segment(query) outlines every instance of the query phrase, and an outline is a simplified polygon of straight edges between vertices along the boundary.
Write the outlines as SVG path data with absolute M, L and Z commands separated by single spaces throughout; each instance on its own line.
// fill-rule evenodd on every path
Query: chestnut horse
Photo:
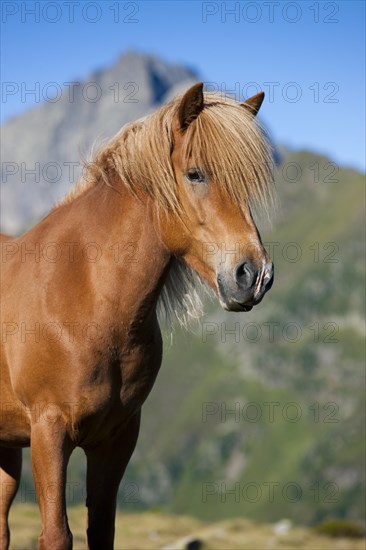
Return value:
M 21 469 L 21 447 L 31 446 L 32 467 L 42 522 L 38 548 L 50 550 L 72 549 L 72 536 L 68 524 L 65 494 L 66 472 L 70 455 L 77 445 L 84 450 L 87 458 L 87 547 L 91 550 L 113 549 L 117 490 L 138 438 L 141 408 L 153 385 L 162 360 L 162 340 L 157 317 L 158 300 L 169 314 L 183 309 L 186 317 L 197 315 L 199 302 L 194 286 L 197 278 L 216 292 L 222 306 L 229 311 L 247 311 L 260 302 L 273 280 L 273 265 L 263 246 L 252 216 L 254 206 L 268 206 L 271 193 L 269 149 L 254 118 L 265 95 L 260 93 L 241 104 L 234 100 L 203 92 L 203 83 L 197 83 L 184 94 L 145 118 L 127 125 L 108 143 L 100 148 L 73 190 L 36 226 L 18 238 L 2 236 L 2 309 L 1 404 L 0 447 L 1 485 L 1 549 L 9 547 L 8 513 L 18 487 Z

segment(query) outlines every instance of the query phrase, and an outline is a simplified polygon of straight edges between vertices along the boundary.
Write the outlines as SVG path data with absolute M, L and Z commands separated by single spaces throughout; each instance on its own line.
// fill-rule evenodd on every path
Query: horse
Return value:
M 117 490 L 137 442 L 142 406 L 154 384 L 162 359 L 162 340 L 159 322 L 159 310 L 170 316 L 175 314 L 183 324 L 201 313 L 200 285 L 209 288 L 227 311 L 248 311 L 260 302 L 273 283 L 274 269 L 254 221 L 255 208 L 270 210 L 274 186 L 270 176 L 271 150 L 255 117 L 264 99 L 263 91 L 243 102 L 204 91 L 202 81 L 151 114 L 124 126 L 109 142 L 102 144 L 84 170 L 76 186 L 34 227 L 18 238 L 2 235 L 1 320 L 2 333 L 0 457 L 2 498 L 1 525 L 1 550 L 9 547 L 8 513 L 19 486 L 22 447 L 30 446 L 33 475 L 41 518 L 41 531 L 38 541 L 40 550 L 71 550 L 73 537 L 68 524 L 65 490 L 67 463 L 76 446 L 85 450 L 87 465 L 86 487 L 87 524 L 86 537 L 88 550 L 113 549 Z

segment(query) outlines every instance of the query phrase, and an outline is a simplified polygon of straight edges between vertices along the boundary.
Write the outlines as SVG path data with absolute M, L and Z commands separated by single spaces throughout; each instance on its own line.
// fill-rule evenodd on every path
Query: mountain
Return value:
M 143 409 L 141 435 L 120 490 L 119 503 L 123 509 L 132 511 L 154 507 L 211 520 L 233 517 L 248 517 L 263 521 L 274 521 L 288 517 L 299 523 L 313 524 L 333 516 L 362 520 L 364 513 L 364 418 L 365 308 L 363 287 L 365 242 L 364 175 L 356 171 L 336 166 L 332 161 L 313 152 L 281 149 L 282 159 L 274 174 L 280 206 L 271 228 L 265 225 L 262 235 L 276 266 L 275 284 L 260 306 L 245 314 L 225 313 L 215 302 L 207 303 L 205 317 L 188 333 L 177 330 L 165 332 L 165 356 L 156 384 Z M 98 82 L 103 92 L 100 102 L 90 103 L 75 91 L 75 101 L 71 105 L 65 97 L 57 103 L 48 103 L 8 122 L 4 128 L 4 161 L 35 163 L 79 161 L 77 150 L 79 146 L 84 150 L 100 132 L 110 136 L 126 122 L 149 112 L 199 78 L 191 70 L 168 65 L 154 57 L 130 52 L 123 56 L 115 67 L 91 75 L 87 82 Z M 19 232 L 41 216 L 71 185 L 65 176 L 56 184 L 33 184 L 31 178 L 24 184 L 18 174 L 2 184 L 3 226 L 6 231 Z M 68 504 L 85 500 L 85 462 L 81 450 L 72 456 L 68 476 L 69 483 Z M 115 102 L 107 90 L 114 82 L 138 84 L 138 103 Z M 31 493 L 30 461 L 25 460 L 23 480 L 18 502 Z
M 1 227 L 4 232 L 17 233 L 26 227 L 30 226 L 47 212 L 57 200 L 61 198 L 78 179 L 81 167 L 81 154 L 86 154 L 94 142 L 110 138 L 126 123 L 149 113 L 197 81 L 197 77 L 192 70 L 176 65 L 166 63 L 154 56 L 131 51 L 123 54 L 114 66 L 93 73 L 86 79 L 65 88 L 57 101 L 50 100 L 20 116 L 12 118 L 2 128 Z

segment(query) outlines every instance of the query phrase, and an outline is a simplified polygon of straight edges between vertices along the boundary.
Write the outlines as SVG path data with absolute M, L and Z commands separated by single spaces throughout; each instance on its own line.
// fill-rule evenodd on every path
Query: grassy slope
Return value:
M 285 534 L 276 534 L 275 529 L 272 525 L 259 525 L 251 521 L 237 519 L 210 524 L 185 516 L 175 516 L 157 513 L 146 513 L 137 515 L 122 515 L 117 516 L 115 550 L 150 550 L 173 544 L 175 549 L 183 548 L 180 542 L 188 536 L 198 538 L 203 541 L 205 550 L 263 550 L 263 548 L 275 548 L 279 550 L 292 550 L 297 547 L 306 550 L 364 550 L 364 540 L 355 540 L 343 538 L 336 540 L 321 536 L 309 529 L 303 528 L 292 528 Z M 12 525 L 17 527 L 12 529 L 12 550 L 32 550 L 37 548 L 37 539 L 39 532 L 39 521 L 36 506 L 26 505 L 21 508 L 16 505 L 12 512 Z M 85 508 L 78 506 L 71 509 L 69 518 L 74 537 L 74 550 L 81 550 L 85 548 Z
M 240 330 L 248 321 L 260 324 L 264 334 L 257 345 L 228 335 L 226 343 L 220 341 L 219 334 L 203 343 L 198 330 L 197 337 L 175 334 L 173 347 L 167 351 L 162 372 L 146 407 L 141 442 L 129 473 L 137 479 L 142 461 L 152 469 L 160 468 L 160 480 L 164 477 L 165 489 L 161 494 L 161 485 L 152 483 L 151 488 L 157 503 L 168 503 L 175 511 L 192 513 L 208 519 L 241 515 L 269 521 L 290 516 L 301 522 L 314 522 L 331 515 L 362 517 L 362 493 L 364 486 L 362 467 L 362 416 L 364 337 L 362 290 L 364 203 L 363 177 L 350 170 L 340 170 L 335 183 L 313 183 L 309 168 L 315 161 L 324 167 L 327 161 L 308 153 L 290 154 L 287 160 L 301 164 L 304 176 L 299 183 L 290 184 L 276 177 L 282 204 L 282 216 L 272 232 L 264 236 L 264 241 L 280 243 L 275 252 L 276 284 L 259 309 L 245 316 L 223 313 L 215 308 L 206 317 L 206 322 L 225 323 L 228 330 L 240 322 Z M 280 402 L 279 411 L 289 402 L 296 402 L 304 415 L 298 423 L 290 423 L 277 413 L 272 424 L 267 417 L 253 424 L 242 419 L 238 423 L 229 415 L 223 423 L 216 414 L 213 422 L 202 423 L 202 408 L 207 400 L 232 408 L 237 401 L 242 409 L 246 402 L 256 401 L 265 415 L 265 402 Z M 217 488 L 224 481 L 228 490 L 240 482 L 240 490 L 247 482 L 259 483 L 262 494 L 256 503 L 227 495 L 226 502 L 219 493 L 202 502 L 202 491 L 204 482 L 215 483 Z M 279 323 L 280 330 L 290 321 L 302 328 L 302 335 L 298 342 L 290 343 L 277 334 L 274 343 L 268 342 L 263 324 L 266 320 Z M 300 484 L 302 497 L 294 504 L 278 493 L 272 503 L 262 481 L 278 483 L 280 490 L 289 482 Z M 298 243 L 302 251 L 302 259 L 295 263 L 283 260 L 282 252 L 289 241 Z M 319 342 L 314 342 L 313 323 L 319 324 Z M 314 256 L 313 243 L 319 243 L 319 262 Z M 319 403 L 319 422 L 313 407 Z M 240 456 L 245 458 L 240 468 Z

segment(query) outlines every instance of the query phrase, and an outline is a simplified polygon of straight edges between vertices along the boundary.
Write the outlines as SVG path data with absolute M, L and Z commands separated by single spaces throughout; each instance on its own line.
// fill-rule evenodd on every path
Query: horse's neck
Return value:
M 87 266 L 96 302 L 100 304 L 102 296 L 122 319 L 123 323 L 140 325 L 155 316 L 156 305 L 170 265 L 170 254 L 159 239 L 155 229 L 151 202 L 147 198 L 140 200 L 132 196 L 124 187 L 117 191 L 103 184 L 98 184 L 65 206 L 64 223 L 65 230 L 71 226 L 75 228 L 83 250 L 83 257 L 96 257 L 96 261 L 88 261 Z

